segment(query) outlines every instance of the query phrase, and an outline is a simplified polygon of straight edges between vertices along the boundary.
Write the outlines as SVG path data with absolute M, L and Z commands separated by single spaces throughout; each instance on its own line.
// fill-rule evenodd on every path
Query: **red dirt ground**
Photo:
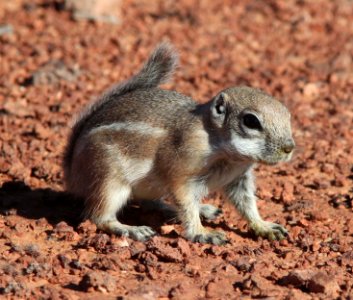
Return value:
M 98 23 L 90 21 L 74 21 L 59 1 L 0 1 L 0 24 L 12 25 L 0 38 L 0 298 L 65 299 L 211 299 L 261 298 L 274 299 L 353 299 L 353 124 L 353 2 L 349 0 L 326 1 L 322 0 L 257 1 L 253 0 L 223 1 L 146 1 L 122 0 L 120 24 Z M 128 222 L 152 225 L 160 234 L 147 243 L 143 243 L 108 235 L 96 230 L 94 225 L 80 220 L 81 205 L 63 193 L 61 159 L 72 118 L 82 107 L 114 83 L 129 77 L 137 70 L 154 46 L 164 39 L 170 40 L 180 51 L 181 65 L 173 81 L 166 88 L 175 89 L 204 102 L 221 89 L 233 85 L 248 85 L 261 88 L 282 100 L 291 110 L 297 150 L 292 162 L 273 167 L 261 166 L 257 167 L 259 207 L 264 218 L 284 224 L 291 231 L 288 240 L 275 242 L 254 238 L 234 209 L 217 195 L 210 197 L 209 202 L 222 207 L 224 215 L 206 226 L 223 229 L 232 242 L 224 246 L 193 244 L 181 238 L 181 225 L 172 223 L 160 212 L 150 212 L 146 206 L 133 205 L 125 211 L 124 217 Z

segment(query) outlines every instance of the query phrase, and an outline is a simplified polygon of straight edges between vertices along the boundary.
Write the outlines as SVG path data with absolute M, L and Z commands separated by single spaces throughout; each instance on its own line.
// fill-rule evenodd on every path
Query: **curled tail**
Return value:
M 64 154 L 64 165 L 65 177 L 69 176 L 69 171 L 71 164 L 73 152 L 77 138 L 79 137 L 91 115 L 97 111 L 106 103 L 114 100 L 123 95 L 136 90 L 143 89 L 153 88 L 168 81 L 176 68 L 178 60 L 178 56 L 177 54 L 171 45 L 165 42 L 158 45 L 150 56 L 147 61 L 139 72 L 131 78 L 121 83 L 114 87 L 100 98 L 100 99 L 92 104 L 81 113 L 74 126 Z

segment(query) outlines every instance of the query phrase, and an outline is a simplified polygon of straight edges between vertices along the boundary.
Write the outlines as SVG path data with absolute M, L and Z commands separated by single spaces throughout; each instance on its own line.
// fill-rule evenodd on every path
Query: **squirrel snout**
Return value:
M 295 144 L 293 140 L 291 139 L 290 139 L 286 141 L 282 148 L 283 152 L 287 154 L 291 153 L 295 147 Z

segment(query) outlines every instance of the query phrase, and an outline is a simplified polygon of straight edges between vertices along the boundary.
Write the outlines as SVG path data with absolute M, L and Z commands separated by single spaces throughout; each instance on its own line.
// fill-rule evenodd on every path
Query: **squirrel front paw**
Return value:
M 205 229 L 205 232 L 199 233 L 190 238 L 193 242 L 203 243 L 207 244 L 222 245 L 228 242 L 228 240 L 224 232 L 218 231 L 206 231 Z
M 275 240 L 281 240 L 285 239 L 288 234 L 288 232 L 283 226 L 279 224 L 266 221 L 261 221 L 259 222 L 254 222 L 250 223 L 250 227 L 253 232 L 254 232 L 256 236 L 260 236 L 264 238 L 266 238 L 272 241 Z

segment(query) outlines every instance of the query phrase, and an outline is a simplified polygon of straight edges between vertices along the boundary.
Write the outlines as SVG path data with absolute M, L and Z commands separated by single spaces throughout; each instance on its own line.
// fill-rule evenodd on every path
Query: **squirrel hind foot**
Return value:
M 211 231 L 205 230 L 205 232 L 195 235 L 191 240 L 194 242 L 202 243 L 206 244 L 221 245 L 228 243 L 228 240 L 224 232 L 220 231 Z
M 115 234 L 121 236 L 125 236 L 133 239 L 139 241 L 146 241 L 156 235 L 156 233 L 151 227 L 147 226 L 132 226 L 123 224 L 118 221 L 113 221 L 115 222 L 105 222 L 100 224 L 99 223 L 97 227 L 102 230 L 109 233 Z

